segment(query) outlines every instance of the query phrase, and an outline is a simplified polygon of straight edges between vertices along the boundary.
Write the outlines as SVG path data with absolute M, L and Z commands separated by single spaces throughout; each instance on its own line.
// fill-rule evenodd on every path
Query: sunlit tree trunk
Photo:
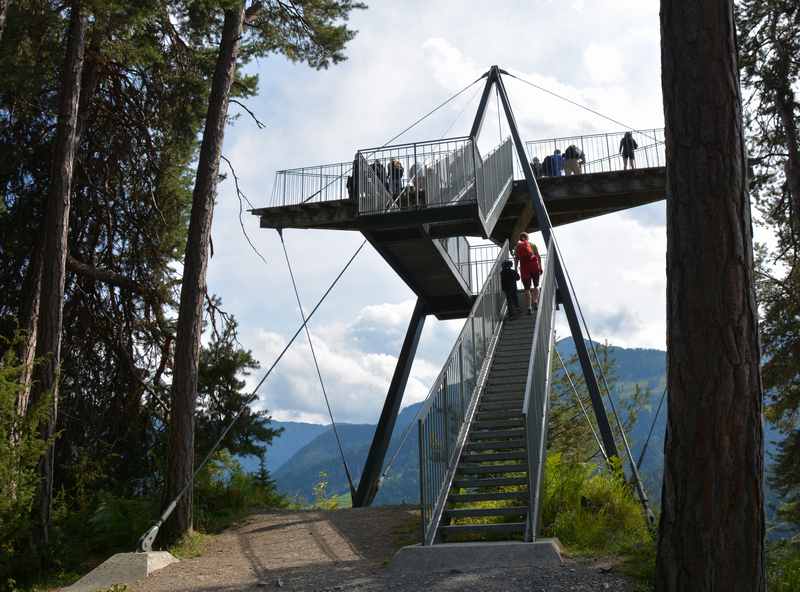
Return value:
M 746 186 L 746 165 L 732 0 L 687 2 L 676 0 L 661 0 L 662 82 L 666 129 L 668 190 L 667 209 L 667 348 L 669 398 L 661 524 L 659 528 L 656 590 L 660 592 L 712 591 L 757 592 L 765 590 L 763 490 L 762 393 L 759 370 L 760 357 L 754 285 L 750 207 Z
M 194 425 L 203 303 L 206 292 L 206 278 L 211 227 L 230 91 L 234 77 L 237 57 L 244 18 L 244 2 L 238 8 L 226 11 L 198 163 L 185 256 L 176 339 L 173 381 L 171 389 L 171 409 L 167 477 L 164 504 L 169 504 L 191 479 L 194 463 Z M 190 493 L 183 496 L 164 529 L 164 540 L 173 540 L 190 531 L 193 525 L 192 497 Z

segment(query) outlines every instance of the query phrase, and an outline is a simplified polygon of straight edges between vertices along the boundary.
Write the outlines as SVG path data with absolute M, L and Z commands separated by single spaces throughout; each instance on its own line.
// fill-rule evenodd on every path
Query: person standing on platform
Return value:
M 555 149 L 552 158 L 552 167 L 553 171 L 552 176 L 562 176 L 564 171 L 564 158 L 561 153 L 560 149 Z
M 528 314 L 533 315 L 533 308 L 538 306 L 539 292 L 539 280 L 542 272 L 541 259 L 537 247 L 529 241 L 528 233 L 522 232 L 515 249 L 515 259 L 516 263 L 515 267 L 519 270 L 525 293 L 528 306 Z
M 520 311 L 517 287 L 517 282 L 520 278 L 520 276 L 513 267 L 512 261 L 507 260 L 502 263 L 501 278 L 501 286 L 507 300 L 508 306 L 508 315 L 509 319 L 513 319 Z
M 624 164 L 624 170 L 627 170 L 629 161 L 630 161 L 631 170 L 636 168 L 635 159 L 635 151 L 638 147 L 638 145 L 633 137 L 632 132 L 627 131 L 620 142 L 619 151 L 622 155 Z
M 534 157 L 531 163 L 532 170 L 536 179 L 542 178 L 543 174 L 543 166 L 538 157 Z
M 585 158 L 582 150 L 573 144 L 566 149 L 564 153 L 565 163 L 564 168 L 566 176 L 573 175 L 577 175 L 582 174 L 582 166 Z

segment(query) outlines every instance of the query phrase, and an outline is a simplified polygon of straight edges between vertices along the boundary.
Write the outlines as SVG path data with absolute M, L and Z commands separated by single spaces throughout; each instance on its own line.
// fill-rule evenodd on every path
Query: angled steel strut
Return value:
M 353 501 L 353 507 L 361 507 L 370 505 L 377 493 L 380 483 L 381 472 L 398 414 L 427 313 L 425 304 L 418 298 L 405 336 L 383 408 Z

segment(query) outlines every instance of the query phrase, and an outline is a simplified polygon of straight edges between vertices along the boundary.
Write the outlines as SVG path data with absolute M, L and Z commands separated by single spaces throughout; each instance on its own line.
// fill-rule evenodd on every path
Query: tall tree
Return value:
M 165 503 L 169 504 L 185 485 L 194 468 L 194 416 L 196 404 L 200 341 L 202 330 L 202 309 L 206 291 L 206 276 L 213 209 L 230 91 L 233 81 L 245 15 L 244 3 L 240 2 L 236 7 L 225 11 L 223 28 L 214 76 L 212 82 L 208 112 L 199 157 L 184 265 L 177 330 L 173 380 L 171 390 L 171 413 L 166 493 Z M 179 537 L 193 528 L 192 495 L 185 495 L 179 502 L 172 521 L 167 524 L 165 535 L 169 538 Z
M 668 191 L 667 212 L 667 357 L 669 396 L 661 522 L 659 527 L 656 587 L 657 591 L 712 590 L 759 592 L 765 590 L 763 486 L 762 395 L 759 369 L 760 358 L 754 283 L 751 222 L 732 0 L 717 2 L 689 2 L 661 0 L 662 84 L 666 129 Z
M 767 398 L 767 417 L 783 434 L 777 461 L 772 472 L 773 483 L 786 498 L 782 513 L 787 520 L 800 524 L 800 366 L 800 130 L 797 123 L 800 118 L 800 102 L 797 91 L 800 85 L 800 4 L 791 0 L 744 0 L 737 5 L 737 23 L 740 36 L 740 50 L 748 130 L 748 147 L 755 174 L 752 187 L 764 227 L 769 230 L 772 244 L 760 246 L 757 262 L 759 267 L 757 287 L 761 312 L 761 336 L 763 351 L 763 377 Z
M 67 241 L 74 161 L 77 140 L 78 106 L 80 95 L 88 17 L 82 13 L 81 0 L 74 0 L 71 5 L 71 13 L 66 55 L 63 68 L 56 138 L 53 148 L 50 185 L 44 228 L 44 242 L 42 254 L 41 309 L 38 317 L 36 354 L 39 361 L 35 371 L 35 378 L 31 398 L 33 403 L 50 396 L 50 417 L 45 428 L 45 440 L 53 437 L 57 418 L 59 376 L 61 357 L 61 337 L 67 252 Z M 43 544 L 47 545 L 49 538 L 50 511 L 52 500 L 54 450 L 52 444 L 41 463 L 42 480 L 39 495 L 39 536 Z
M 164 501 L 165 506 L 175 499 L 191 478 L 194 464 L 194 428 L 203 302 L 206 296 L 206 276 L 213 210 L 230 93 L 241 52 L 246 59 L 278 51 L 295 61 L 304 61 L 316 68 L 325 68 L 344 59 L 342 49 L 355 33 L 337 21 L 348 18 L 350 10 L 364 6 L 350 0 L 330 0 L 254 1 L 246 9 L 244 0 L 227 0 L 225 9 L 202 142 L 200 149 L 184 263 L 176 340 L 171 400 L 168 465 Z M 163 532 L 167 540 L 179 537 L 192 529 L 192 495 L 183 495 Z M 189 21 L 203 19 L 202 9 L 189 6 Z M 213 10 L 204 17 L 213 21 L 216 16 Z M 247 40 L 243 38 L 245 26 L 250 33 Z

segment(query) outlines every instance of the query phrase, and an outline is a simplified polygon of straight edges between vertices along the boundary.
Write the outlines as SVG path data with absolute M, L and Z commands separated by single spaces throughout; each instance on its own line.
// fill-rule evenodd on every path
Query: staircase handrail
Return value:
M 522 411 L 527 446 L 528 482 L 529 501 L 525 540 L 530 541 L 535 540 L 538 527 L 544 471 L 547 419 L 551 381 L 551 358 L 554 345 L 554 321 L 556 302 L 555 261 L 553 256 L 550 261 L 546 264 L 542 278 L 540 296 L 537 310 Z M 547 253 L 554 253 L 551 240 L 547 246 Z
M 506 304 L 500 283 L 501 262 L 508 258 L 509 244 L 505 241 L 453 347 L 420 410 L 418 422 L 420 477 L 420 504 L 423 532 L 423 543 L 429 545 L 433 543 L 459 459 L 477 404 L 477 399 L 484 385 L 500 332 Z

